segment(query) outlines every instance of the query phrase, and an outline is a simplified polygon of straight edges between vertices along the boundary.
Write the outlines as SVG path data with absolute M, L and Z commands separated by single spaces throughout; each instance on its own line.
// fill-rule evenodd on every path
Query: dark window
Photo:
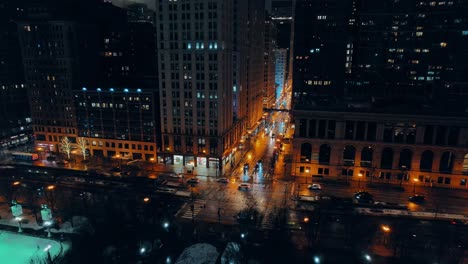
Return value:
M 423 171 L 432 171 L 433 157 L 433 152 L 428 150 L 427 150 L 422 153 L 420 163 L 420 170 Z
M 461 187 L 462 186 L 466 186 L 466 179 L 461 179 L 460 182 Z
M 432 144 L 433 142 L 434 131 L 434 127 L 429 125 L 425 127 L 424 138 L 424 144 Z
M 46 136 L 43 134 L 36 134 L 36 139 L 41 141 L 45 141 L 46 140 Z M 53 140 L 48 140 L 51 141 Z
M 346 121 L 346 124 L 345 139 L 350 139 L 350 140 L 354 139 L 354 123 L 356 122 L 352 121 Z
M 324 144 L 320 146 L 319 155 L 319 164 L 329 164 L 330 160 L 331 148 L 329 145 L 325 144 Z
M 437 183 L 441 184 L 442 182 L 443 184 L 444 177 L 438 177 Z
M 390 148 L 386 148 L 382 151 L 381 162 L 381 168 L 386 169 L 390 169 L 392 168 L 393 160 L 393 150 Z
M 309 137 L 311 138 L 315 138 L 316 136 L 316 120 L 309 120 Z
M 451 184 L 451 178 L 447 177 L 445 177 L 445 179 L 444 183 L 447 184 Z
M 328 123 L 328 125 L 327 138 L 332 139 L 336 138 L 335 137 L 336 121 L 334 120 L 329 120 Z
M 404 169 L 411 169 L 412 152 L 410 150 L 406 149 L 405 149 L 400 152 L 399 168 Z
M 365 138 L 365 124 L 367 124 L 363 121 L 358 121 L 357 123 L 356 136 L 356 140 L 364 140 Z
M 459 132 L 459 128 L 457 127 L 452 127 L 450 128 L 449 129 L 448 136 L 448 140 L 447 144 L 453 146 L 457 145 L 458 141 Z
M 446 142 L 446 137 L 447 127 L 443 126 L 439 126 L 437 129 L 435 144 L 440 145 L 444 145 Z
M 361 166 L 364 167 L 370 167 L 372 166 L 373 154 L 373 149 L 370 147 L 364 147 L 361 152 Z
M 384 130 L 383 141 L 386 142 L 393 142 L 393 127 L 389 126 L 385 126 Z
M 443 173 L 451 173 L 452 171 L 455 158 L 455 156 L 452 152 L 448 151 L 443 153 L 442 154 L 440 161 L 439 171 Z
M 302 137 L 306 137 L 307 125 L 307 120 L 303 119 L 301 119 L 299 123 L 299 136 Z
M 327 175 L 329 175 L 329 169 L 327 168 L 324 169 L 324 174 Z
M 312 152 L 312 148 L 311 144 L 307 143 L 303 143 L 301 146 L 301 159 L 300 157 L 301 162 L 310 162 L 311 160 Z
M 376 123 L 374 122 L 370 122 L 368 123 L 367 132 L 367 141 L 375 141 L 376 139 Z
M 319 120 L 318 136 L 319 138 L 323 138 L 325 137 L 326 125 L 326 120 Z
M 323 174 L 323 168 L 318 168 L 318 174 Z
M 346 146 L 343 151 L 343 165 L 348 166 L 354 166 L 355 160 L 355 156 L 356 150 L 354 146 Z

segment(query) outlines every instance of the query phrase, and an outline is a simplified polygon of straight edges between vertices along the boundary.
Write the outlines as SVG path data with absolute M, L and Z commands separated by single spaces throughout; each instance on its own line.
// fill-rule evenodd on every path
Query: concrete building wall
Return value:
M 295 133 L 293 143 L 293 165 L 292 172 L 293 176 L 344 178 L 346 174 L 357 180 L 361 173 L 361 181 L 392 182 L 410 182 L 414 179 L 418 179 L 418 184 L 432 186 L 466 188 L 468 179 L 468 145 L 466 141 L 466 136 L 468 132 L 468 119 L 464 117 L 399 116 L 382 114 L 329 112 L 295 111 Z M 327 145 L 330 149 L 329 160 L 326 153 Z M 351 148 L 356 151 L 353 159 L 352 155 Z M 391 160 L 388 156 L 389 151 L 393 153 Z M 351 129 L 352 122 L 360 122 L 355 124 Z M 404 156 L 410 152 L 410 158 Z

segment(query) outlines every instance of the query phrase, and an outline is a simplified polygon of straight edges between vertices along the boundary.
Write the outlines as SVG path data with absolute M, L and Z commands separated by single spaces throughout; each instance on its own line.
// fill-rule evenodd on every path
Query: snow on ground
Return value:
M 0 259 L 2 263 L 9 264 L 41 263 L 48 263 L 43 261 L 48 259 L 47 251 L 49 252 L 51 259 L 55 259 L 58 255 L 62 254 L 69 250 L 70 246 L 66 243 L 62 243 L 52 240 L 41 238 L 24 235 L 17 233 L 13 233 L 5 231 L 0 231 Z
M 213 246 L 209 244 L 204 243 L 200 243 L 191 246 L 185 249 L 180 256 L 175 264 L 215 264 L 219 254 L 218 255 L 217 249 Z

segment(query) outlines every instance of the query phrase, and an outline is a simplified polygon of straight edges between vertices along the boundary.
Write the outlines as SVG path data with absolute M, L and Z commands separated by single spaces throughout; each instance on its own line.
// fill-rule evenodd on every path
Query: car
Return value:
M 373 199 L 373 197 L 370 193 L 363 191 L 359 191 L 354 194 L 354 199 L 359 203 L 372 203 Z
M 64 160 L 60 160 L 56 162 L 57 164 L 61 165 L 65 165 L 69 163 L 68 161 Z
M 249 190 L 251 187 L 252 186 L 248 183 L 242 183 L 238 185 L 238 190 Z
M 308 185 L 308 189 L 313 190 L 321 190 L 322 188 L 320 184 L 310 184 L 312 185 Z
M 113 167 L 111 170 L 111 172 L 121 172 L 121 168 L 119 167 Z
M 225 183 L 229 183 L 229 180 L 226 178 L 220 178 L 216 180 L 218 181 L 216 182 Z
M 197 178 L 192 178 L 188 180 L 187 179 L 187 183 L 192 184 L 196 184 L 200 182 L 201 181 Z
M 421 195 L 414 195 L 409 197 L 409 201 L 416 203 L 420 203 L 425 201 L 425 196 Z
M 275 138 L 276 135 L 274 133 L 270 136 L 273 138 Z
M 258 164 L 262 164 L 264 162 L 262 160 L 258 160 L 257 162 Z
M 244 169 L 249 169 L 249 164 L 247 163 L 244 164 Z

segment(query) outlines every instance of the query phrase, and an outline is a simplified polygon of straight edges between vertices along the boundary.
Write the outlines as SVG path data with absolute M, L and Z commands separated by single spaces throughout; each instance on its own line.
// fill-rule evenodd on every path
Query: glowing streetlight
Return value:
M 307 223 L 311 220 L 307 217 L 304 217 L 303 221 L 306 223 Z
M 391 232 L 391 228 L 387 225 L 382 225 L 381 227 L 382 231 L 386 232 L 387 233 Z
M 413 178 L 413 195 L 415 195 L 416 185 L 419 180 L 418 178 Z
M 47 185 L 47 190 L 54 190 L 55 188 L 55 186 L 53 185 L 49 185 L 48 187 Z
M 21 182 L 20 181 L 16 181 L 12 183 L 14 184 L 12 185 L 17 186 L 21 184 Z
M 358 189 L 360 186 L 360 182 L 363 175 L 364 174 L 360 173 L 358 175 Z
M 154 168 L 155 158 L 152 157 L 149 159 L 152 164 L 152 171 L 154 171 Z
M 146 197 L 142 200 L 146 203 L 148 203 L 150 200 L 150 198 Z

